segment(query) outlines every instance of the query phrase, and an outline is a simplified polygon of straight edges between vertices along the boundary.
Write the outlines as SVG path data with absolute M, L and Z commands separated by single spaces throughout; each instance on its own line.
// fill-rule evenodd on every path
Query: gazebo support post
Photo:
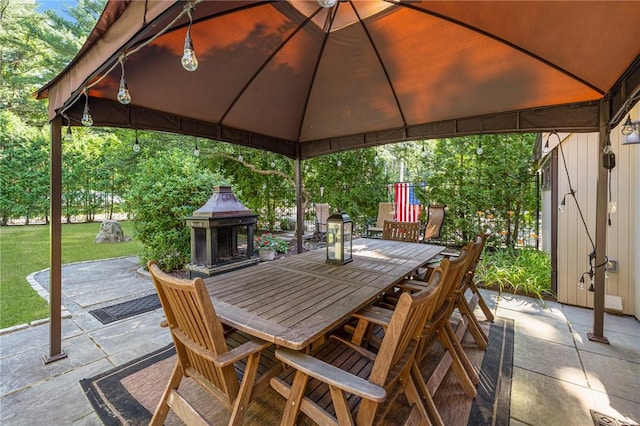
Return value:
M 598 169 L 596 205 L 595 262 L 594 293 L 594 323 L 592 332 L 588 334 L 588 340 L 603 343 L 609 344 L 608 340 L 604 335 L 604 312 L 605 286 L 605 275 L 607 232 L 607 169 L 605 169 L 600 155 L 609 141 L 610 135 L 610 127 L 609 123 L 610 115 L 610 104 L 609 100 L 605 98 L 600 104 L 598 159 Z
M 304 216 L 302 190 L 302 170 L 300 157 L 298 156 L 295 160 L 295 166 L 294 164 L 295 172 L 296 198 L 296 210 L 297 214 L 296 221 L 297 221 L 296 228 L 296 247 L 297 253 L 302 253 L 303 251 Z
M 61 189 L 62 179 L 62 118 L 58 116 L 52 120 L 51 125 L 50 168 L 50 280 L 49 287 L 50 321 L 50 345 L 49 354 L 43 359 L 46 364 L 68 357 L 61 349 L 62 336 L 61 331 L 61 310 L 62 306 L 61 285 L 61 207 L 62 193 Z

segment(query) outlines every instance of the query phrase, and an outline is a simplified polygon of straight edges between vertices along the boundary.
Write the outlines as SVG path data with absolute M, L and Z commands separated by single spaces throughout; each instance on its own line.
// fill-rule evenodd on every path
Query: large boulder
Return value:
M 115 220 L 104 220 L 101 224 L 100 231 L 95 239 L 95 243 L 112 243 L 132 241 L 130 237 L 125 237 L 119 222 Z

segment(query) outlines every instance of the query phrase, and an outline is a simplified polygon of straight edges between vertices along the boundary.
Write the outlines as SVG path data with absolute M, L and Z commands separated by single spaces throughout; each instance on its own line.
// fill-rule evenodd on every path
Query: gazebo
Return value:
M 279 153 L 295 160 L 299 225 L 302 221 L 300 186 L 302 160 L 330 153 L 404 141 L 475 134 L 554 131 L 563 132 L 600 132 L 600 150 L 606 146 L 611 128 L 615 127 L 640 97 L 640 2 L 486 1 L 355 0 L 185 1 L 108 1 L 94 29 L 72 62 L 53 80 L 37 92 L 38 99 L 48 98 L 51 124 L 51 304 L 50 361 L 65 357 L 61 344 L 61 128 L 86 125 L 158 130 L 224 141 Z M 605 259 L 606 221 L 606 172 L 601 163 L 597 191 L 596 265 Z M 604 271 L 597 268 L 592 340 L 607 341 L 603 333 Z M 300 251 L 302 226 L 298 226 L 298 243 Z

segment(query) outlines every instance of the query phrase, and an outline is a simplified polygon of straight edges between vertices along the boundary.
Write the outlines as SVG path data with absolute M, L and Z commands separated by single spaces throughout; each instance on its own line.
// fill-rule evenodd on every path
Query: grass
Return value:
M 485 252 L 476 274 L 479 281 L 482 281 L 484 286 L 496 287 L 501 291 L 507 290 L 516 293 L 531 295 L 542 299 L 546 296 L 555 296 L 551 288 L 551 266 L 549 257 L 547 253 L 533 249 L 499 249 L 493 252 Z
M 49 317 L 49 305 L 31 287 L 25 279 L 29 274 L 49 267 L 49 226 L 41 225 L 31 225 L 27 226 L 8 226 L 0 227 L 0 329 Z M 91 260 L 103 259 L 124 256 L 137 255 L 143 245 L 136 241 L 114 244 L 95 244 L 94 239 L 100 230 L 100 223 L 62 224 L 62 264 Z M 124 234 L 130 237 L 133 232 L 132 225 L 127 222 L 121 222 Z

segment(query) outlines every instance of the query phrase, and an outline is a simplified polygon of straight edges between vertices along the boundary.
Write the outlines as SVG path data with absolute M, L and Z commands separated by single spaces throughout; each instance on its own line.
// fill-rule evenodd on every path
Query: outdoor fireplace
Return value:
M 192 216 L 186 218 L 186 223 L 191 229 L 191 263 L 186 266 L 191 278 L 198 276 L 206 277 L 259 263 L 259 259 L 254 257 L 253 238 L 254 226 L 257 222 L 257 216 L 238 201 L 232 191 L 230 186 L 216 186 L 212 196 L 203 206 L 194 212 Z

